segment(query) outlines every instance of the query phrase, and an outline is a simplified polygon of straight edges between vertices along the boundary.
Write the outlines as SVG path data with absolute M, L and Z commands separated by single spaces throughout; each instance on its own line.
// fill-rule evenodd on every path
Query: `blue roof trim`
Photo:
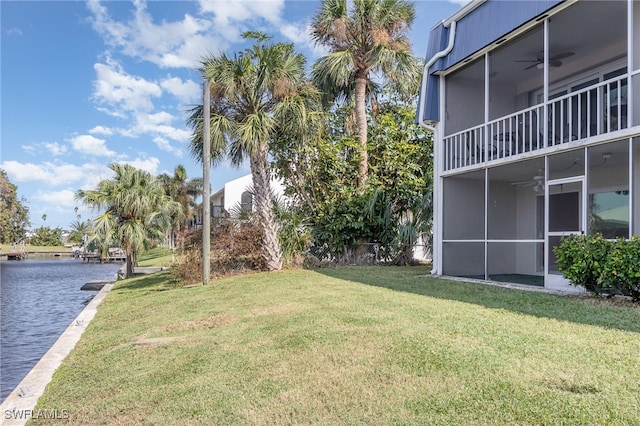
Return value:
M 516 1 L 488 0 L 467 15 L 460 19 L 457 24 L 456 38 L 453 50 L 444 58 L 436 63 L 438 70 L 443 70 L 459 62 L 477 51 L 494 42 L 562 2 L 562 0 L 536 0 Z
M 435 64 L 431 66 L 427 81 L 426 92 L 425 113 L 423 119 L 429 121 L 438 121 L 439 117 L 438 98 L 439 100 L 439 77 L 431 73 Z M 442 23 L 431 30 L 427 50 L 427 60 L 432 57 L 437 53 L 444 50 L 447 46 L 448 42 L 450 29 L 446 27 Z M 420 104 L 420 97 L 418 103 L 418 109 Z M 434 100 L 432 103 L 428 100 Z
M 521 1 L 487 0 L 469 13 L 458 20 L 454 46 L 448 55 L 436 61 L 429 70 L 429 77 L 427 83 L 424 120 L 439 121 L 439 110 L 438 106 L 439 96 L 438 78 L 432 74 L 444 70 L 460 62 L 466 58 L 552 8 L 563 2 L 563 0 L 526 0 Z M 427 61 L 446 47 L 449 35 L 449 29 L 440 24 L 430 31 L 426 59 Z

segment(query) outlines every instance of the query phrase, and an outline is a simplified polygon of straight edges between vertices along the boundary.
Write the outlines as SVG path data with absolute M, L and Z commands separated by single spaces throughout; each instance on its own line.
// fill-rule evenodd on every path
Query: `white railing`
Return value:
M 626 106 L 627 96 L 627 77 L 622 76 L 552 99 L 546 104 L 546 115 L 548 119 L 547 135 L 545 137 L 544 122 L 538 118 L 545 117 L 545 104 L 540 104 L 445 137 L 444 141 L 444 167 L 445 171 L 510 157 L 556 145 L 583 139 L 624 129 L 628 127 Z

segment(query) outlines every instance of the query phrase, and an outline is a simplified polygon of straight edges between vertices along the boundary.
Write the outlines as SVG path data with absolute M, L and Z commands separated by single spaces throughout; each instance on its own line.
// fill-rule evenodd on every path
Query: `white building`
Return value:
M 223 184 L 223 188 L 214 193 L 211 197 L 211 211 L 212 217 L 227 217 L 233 208 L 238 207 L 246 210 L 255 211 L 255 206 L 253 202 L 252 190 L 252 175 L 249 174 Z M 271 192 L 278 197 L 282 197 L 284 193 L 284 187 L 279 180 L 271 179 Z

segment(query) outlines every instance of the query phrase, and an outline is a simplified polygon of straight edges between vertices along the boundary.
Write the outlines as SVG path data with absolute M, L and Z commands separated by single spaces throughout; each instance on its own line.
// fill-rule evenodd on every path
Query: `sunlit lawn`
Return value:
M 609 307 L 565 297 L 420 277 L 428 268 L 360 267 L 256 274 L 215 281 L 206 286 L 176 288 L 170 285 L 167 272 L 119 282 L 107 297 L 76 348 L 59 369 L 36 409 L 68 409 L 71 424 L 423 424 L 472 425 L 521 424 L 631 425 L 640 423 L 640 309 Z

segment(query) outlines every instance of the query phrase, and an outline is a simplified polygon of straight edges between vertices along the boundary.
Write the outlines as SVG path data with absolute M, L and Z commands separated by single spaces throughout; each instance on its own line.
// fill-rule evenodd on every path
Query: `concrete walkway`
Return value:
M 48 410 L 34 411 L 37 401 L 44 392 L 46 385 L 50 382 L 55 371 L 75 346 L 91 320 L 97 312 L 97 308 L 115 283 L 111 282 L 103 287 L 69 326 L 40 360 L 11 393 L 7 397 L 0 406 L 0 423 L 4 426 L 24 425 L 30 418 L 67 419 L 70 414 L 64 410 Z

